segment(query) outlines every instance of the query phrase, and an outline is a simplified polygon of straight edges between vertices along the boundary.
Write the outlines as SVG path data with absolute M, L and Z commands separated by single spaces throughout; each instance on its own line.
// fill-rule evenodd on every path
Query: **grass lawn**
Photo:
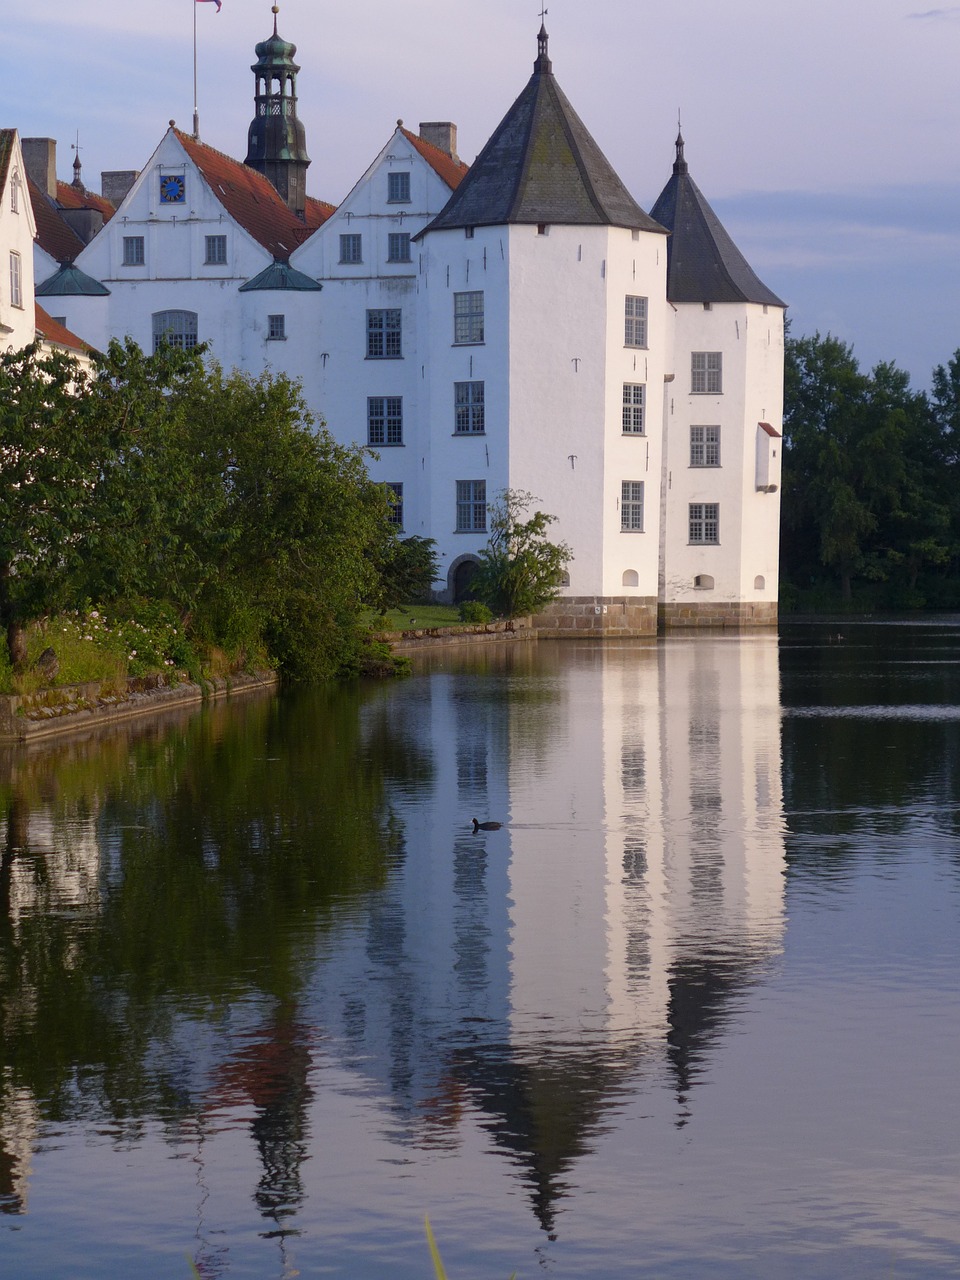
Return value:
M 375 629 L 392 631 L 453 626 L 460 625 L 459 611 L 456 606 L 436 604 L 414 604 L 387 611 L 385 623 L 376 618 L 372 619 Z

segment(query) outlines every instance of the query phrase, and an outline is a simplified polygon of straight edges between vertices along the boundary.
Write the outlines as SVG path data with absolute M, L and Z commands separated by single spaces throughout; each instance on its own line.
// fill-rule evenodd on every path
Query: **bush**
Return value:
M 466 623 L 481 624 L 491 622 L 494 616 L 489 607 L 480 600 L 468 600 L 461 603 L 459 607 L 459 617 L 462 622 Z

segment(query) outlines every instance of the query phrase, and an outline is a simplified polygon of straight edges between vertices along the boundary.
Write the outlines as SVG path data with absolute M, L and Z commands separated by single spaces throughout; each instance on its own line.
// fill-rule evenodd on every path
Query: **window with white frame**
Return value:
M 644 434 L 645 384 L 623 383 L 622 429 L 624 434 Z
M 693 352 L 691 359 L 691 394 L 722 394 L 722 352 Z
M 21 255 L 15 251 L 11 251 L 9 257 L 10 287 L 10 302 L 13 307 L 22 308 L 23 304 L 22 293 L 22 268 Z
M 623 481 L 621 495 L 621 531 L 643 531 L 644 483 L 640 481 Z
M 487 508 L 486 497 L 486 480 L 457 480 L 456 485 L 456 532 L 485 532 Z
M 227 261 L 227 235 L 206 235 L 205 240 L 205 265 L 225 265 Z
M 388 262 L 411 262 L 410 233 L 400 232 L 390 232 L 388 236 Z
M 411 198 L 410 189 L 410 173 L 406 171 L 388 173 L 388 203 L 409 203 Z
M 386 487 L 392 493 L 392 502 L 388 519 L 390 524 L 402 529 L 403 525 L 403 484 L 398 482 L 389 482 Z
M 153 349 L 155 353 L 165 343 L 180 349 L 192 349 L 198 345 L 198 320 L 197 313 L 183 310 L 169 310 L 155 313 L 152 317 Z
M 348 234 L 341 234 L 339 238 L 340 246 L 340 264 L 358 264 L 362 262 L 362 236 L 358 232 Z
M 455 434 L 460 435 L 483 434 L 485 430 L 485 394 L 483 381 L 455 382 Z
M 720 467 L 720 426 L 690 426 L 690 467 Z
M 401 358 L 402 348 L 401 309 L 376 309 L 367 311 L 367 359 L 392 359 Z
M 402 397 L 388 396 L 368 397 L 368 444 L 376 446 L 396 446 L 403 444 L 403 420 Z
M 278 341 L 286 339 L 285 324 L 285 314 L 273 314 L 268 316 L 268 340 L 273 340 Z
M 646 348 L 647 344 L 647 298 L 628 295 L 625 300 L 625 333 L 624 342 L 626 346 Z
M 484 344 L 484 291 L 470 291 L 454 293 L 454 344 Z
M 123 236 L 123 266 L 134 266 L 145 265 L 145 242 L 143 236 Z
M 689 543 L 694 544 L 719 544 L 719 503 L 691 503 L 688 508 L 689 514 Z

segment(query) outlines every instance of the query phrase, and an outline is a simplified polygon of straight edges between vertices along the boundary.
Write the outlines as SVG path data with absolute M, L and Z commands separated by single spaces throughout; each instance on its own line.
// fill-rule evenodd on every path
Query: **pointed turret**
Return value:
M 747 302 L 784 307 L 784 303 L 761 282 L 731 238 L 689 174 L 682 133 L 677 132 L 676 156 L 671 177 L 651 211 L 651 216 L 671 233 L 668 243 L 667 295 L 670 303 L 712 303 Z
M 488 141 L 448 204 L 427 230 L 511 224 L 611 225 L 658 232 L 663 231 L 635 202 L 554 79 L 545 26 L 538 33 L 538 54 L 531 79 Z
M 256 77 L 255 107 L 256 113 L 248 131 L 248 151 L 245 163 L 268 178 L 290 209 L 302 218 L 306 207 L 306 171 L 310 163 L 306 148 L 304 127 L 297 114 L 296 78 L 300 68 L 294 61 L 296 46 L 279 37 L 277 26 L 278 7 L 273 5 L 274 27 L 272 36 L 256 45 L 257 62 L 250 67 Z

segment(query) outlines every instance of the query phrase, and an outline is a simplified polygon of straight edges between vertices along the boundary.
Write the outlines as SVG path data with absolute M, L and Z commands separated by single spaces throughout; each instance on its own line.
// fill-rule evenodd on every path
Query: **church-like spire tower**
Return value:
M 278 5 L 273 5 L 274 27 L 272 36 L 256 45 L 257 62 L 250 67 L 256 77 L 255 116 L 248 131 L 248 151 L 245 163 L 267 177 L 293 212 L 303 218 L 306 204 L 306 171 L 310 163 L 306 148 L 304 127 L 297 114 L 296 76 L 301 68 L 293 61 L 297 47 L 279 37 L 277 26 Z

